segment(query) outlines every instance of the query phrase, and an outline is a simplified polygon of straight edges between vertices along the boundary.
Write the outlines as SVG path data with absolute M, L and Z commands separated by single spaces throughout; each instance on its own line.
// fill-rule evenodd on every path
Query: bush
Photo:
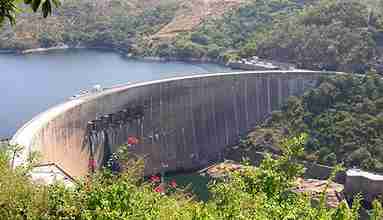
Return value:
M 336 209 L 327 209 L 323 198 L 319 206 L 315 207 L 311 205 L 309 196 L 292 192 L 291 188 L 295 186 L 297 177 L 303 173 L 303 167 L 299 164 L 298 159 L 303 152 L 303 146 L 306 141 L 307 136 L 303 135 L 284 141 L 283 154 L 279 159 L 273 159 L 268 155 L 259 168 L 250 167 L 245 164 L 242 169 L 233 172 L 226 178 L 211 182 L 210 189 L 212 196 L 207 202 L 198 201 L 192 196 L 185 193 L 185 189 L 178 188 L 173 182 L 167 186 L 162 183 L 158 183 L 159 177 L 150 178 L 151 182 L 145 181 L 142 175 L 143 164 L 141 160 L 131 159 L 127 153 L 127 146 L 123 146 L 121 151 L 113 157 L 124 167 L 120 173 L 113 172 L 107 167 L 79 182 L 75 188 L 68 188 L 58 183 L 50 186 L 41 186 L 31 183 L 23 171 L 10 169 L 9 164 L 10 154 L 2 152 L 0 164 L 0 213 L 3 219 L 147 219 L 272 219 L 330 219 L 334 216 L 341 220 L 357 219 L 358 200 L 351 210 L 344 202 Z M 376 209 L 373 216 L 380 216 L 380 204 L 374 202 Z
M 179 41 L 176 44 L 176 56 L 183 59 L 194 58 L 200 58 L 206 55 L 207 53 L 207 52 L 203 46 L 191 42 L 187 42 Z

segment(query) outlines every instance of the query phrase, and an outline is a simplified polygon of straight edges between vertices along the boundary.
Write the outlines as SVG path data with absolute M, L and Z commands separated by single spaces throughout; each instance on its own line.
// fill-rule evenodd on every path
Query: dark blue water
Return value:
M 53 52 L 42 54 L 16 55 L 0 54 L 0 95 L 1 99 L 0 110 L 0 137 L 9 137 L 13 135 L 16 130 L 38 113 L 45 110 L 51 106 L 61 102 L 81 90 L 90 88 L 94 85 L 99 84 L 104 87 L 130 82 L 145 81 L 183 75 L 230 71 L 229 69 L 213 64 L 197 64 L 177 62 L 156 62 L 128 59 L 124 58 L 117 54 L 110 52 L 87 50 L 74 50 L 70 51 Z

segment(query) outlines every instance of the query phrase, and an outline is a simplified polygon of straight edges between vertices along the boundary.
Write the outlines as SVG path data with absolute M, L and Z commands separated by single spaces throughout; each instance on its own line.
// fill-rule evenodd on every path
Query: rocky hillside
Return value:
M 180 8 L 176 13 L 172 21 L 167 24 L 154 35 L 154 38 L 174 38 L 176 34 L 181 33 L 189 32 L 193 30 L 201 24 L 204 20 L 214 18 L 218 18 L 228 11 L 228 10 L 237 8 L 241 3 L 244 3 L 244 0 L 194 0 L 190 1 L 186 1 L 181 3 Z
M 235 7 L 240 4 L 242 0 L 194 0 L 190 1 L 182 0 L 129 0 L 125 1 L 119 0 L 65 0 L 61 7 L 56 10 L 51 17 L 44 19 L 38 14 L 23 13 L 17 18 L 17 23 L 13 28 L 9 27 L 4 27 L 0 34 L 0 48 L 10 48 L 21 49 L 53 46 L 59 43 L 65 43 L 71 46 L 76 46 L 117 47 L 121 47 L 128 50 L 132 45 L 138 44 L 152 38 L 172 38 L 179 32 L 190 31 L 202 23 L 203 20 L 209 17 L 213 17 L 221 16 L 225 11 Z

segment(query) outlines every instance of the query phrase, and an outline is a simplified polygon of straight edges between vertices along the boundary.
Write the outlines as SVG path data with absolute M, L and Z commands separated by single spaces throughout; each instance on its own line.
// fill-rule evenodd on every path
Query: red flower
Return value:
M 158 193 L 164 193 L 165 191 L 164 187 L 161 185 L 156 187 L 155 187 L 154 191 Z
M 171 180 L 170 182 L 170 186 L 173 188 L 176 188 L 177 186 L 177 184 L 175 180 Z
M 158 176 L 152 175 L 154 176 L 150 176 L 151 183 L 152 182 L 160 182 L 161 180 L 159 176 Z
M 97 161 L 94 159 L 89 159 L 89 165 L 88 163 L 89 169 L 94 170 L 95 170 L 97 165 Z
M 132 136 L 128 137 L 128 139 L 127 143 L 130 145 L 135 145 L 139 143 L 139 141 L 136 137 Z

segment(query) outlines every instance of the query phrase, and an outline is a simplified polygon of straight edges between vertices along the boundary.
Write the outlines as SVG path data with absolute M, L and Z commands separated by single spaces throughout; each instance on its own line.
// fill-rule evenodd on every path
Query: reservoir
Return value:
M 89 90 L 95 85 L 101 85 L 101 87 L 106 88 L 116 85 L 121 84 L 159 79 L 177 76 L 218 72 L 228 72 L 230 69 L 215 64 L 197 63 L 169 62 L 160 62 L 131 59 L 125 58 L 118 54 L 111 52 L 92 50 L 68 50 L 54 52 L 22 55 L 4 54 L 0 54 L 0 95 L 1 99 L 0 110 L 0 138 L 10 137 L 14 134 L 16 130 L 38 113 L 43 111 L 54 105 L 64 101 L 83 90 Z

